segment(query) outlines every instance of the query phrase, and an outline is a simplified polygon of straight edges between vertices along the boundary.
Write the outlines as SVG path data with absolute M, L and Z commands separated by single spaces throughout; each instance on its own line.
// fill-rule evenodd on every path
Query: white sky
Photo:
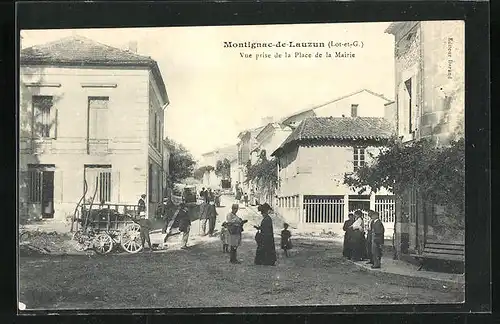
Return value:
M 244 129 L 259 126 L 263 117 L 270 116 L 277 118 L 317 105 L 362 88 L 366 88 L 394 99 L 394 37 L 383 32 L 390 23 L 344 23 L 338 24 L 272 25 L 258 26 L 190 27 L 107 29 L 50 30 L 26 30 L 22 32 L 23 48 L 52 41 L 75 33 L 112 46 L 125 48 L 129 41 L 138 41 L 138 54 L 149 55 L 158 62 L 171 102 L 166 111 L 165 134 L 188 148 L 196 157 L 215 148 L 236 143 L 238 133 Z M 280 49 L 253 49 L 224 48 L 223 41 L 243 42 L 292 41 L 326 42 L 331 41 L 356 41 L 364 43 L 364 47 L 352 50 L 357 58 L 343 59 L 275 59 L 257 60 L 240 58 L 240 52 L 255 54 L 265 52 L 271 54 L 278 52 L 335 52 L 330 48 Z

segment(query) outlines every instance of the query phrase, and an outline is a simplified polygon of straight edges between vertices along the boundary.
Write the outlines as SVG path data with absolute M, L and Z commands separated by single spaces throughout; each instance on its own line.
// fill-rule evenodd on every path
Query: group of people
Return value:
M 208 203 L 213 202 L 215 206 L 220 207 L 220 192 L 214 191 L 213 192 L 211 188 L 207 189 L 203 187 L 199 194 L 200 196 L 204 201 L 204 202 L 208 204 Z
M 277 260 L 277 256 L 275 246 L 274 233 L 272 220 L 270 216 L 272 209 L 269 204 L 265 203 L 257 207 L 263 218 L 260 224 L 253 227 L 257 230 L 255 238 L 257 245 L 254 262 L 257 265 L 274 266 Z M 237 215 L 239 208 L 239 204 L 233 204 L 230 213 L 226 216 L 226 221 L 222 224 L 221 239 L 224 253 L 230 253 L 230 262 L 234 264 L 242 263 L 237 258 L 237 250 L 241 243 L 243 229 L 243 225 L 248 221 L 242 219 Z M 291 234 L 286 223 L 282 232 L 281 241 L 281 248 L 285 251 L 285 255 L 288 255 L 287 251 L 292 248 L 291 241 Z
M 365 226 L 363 217 L 363 213 L 361 210 L 357 210 L 353 213 L 349 213 L 349 219 L 343 224 L 343 229 L 345 232 L 344 238 L 343 253 L 344 257 L 354 261 L 360 261 L 367 260 L 367 263 L 371 264 L 373 268 L 380 268 L 381 266 L 382 246 L 384 242 L 384 234 L 385 230 L 382 222 L 379 218 L 379 213 L 375 211 L 371 210 L 367 213 L 370 218 L 365 234 Z
M 273 223 L 269 213 L 273 210 L 269 204 L 265 203 L 257 207 L 263 218 L 259 226 L 254 226 L 257 231 L 255 238 L 257 246 L 254 262 L 257 265 L 275 265 L 277 258 L 275 246 Z M 231 209 L 221 227 L 220 238 L 222 242 L 222 252 L 230 254 L 230 262 L 237 264 L 241 262 L 237 259 L 237 249 L 241 244 L 242 232 L 244 231 L 243 226 L 248 221 L 242 219 L 237 215 L 239 210 L 239 204 L 233 204 Z M 203 201 L 200 207 L 200 218 L 202 230 L 202 235 L 214 235 L 216 219 L 218 214 L 213 200 Z M 186 249 L 191 229 L 191 221 L 186 203 L 182 202 L 179 206 L 176 219 L 177 219 L 179 231 L 182 233 L 182 242 L 181 249 Z M 140 234 L 143 249 L 146 241 L 152 251 L 152 247 L 149 232 L 153 228 L 150 220 L 145 217 L 146 207 L 145 199 L 147 195 L 142 195 L 138 202 L 139 222 L 141 227 Z M 281 247 L 284 252 L 285 256 L 288 256 L 288 250 L 292 249 L 291 236 L 287 223 L 281 233 Z M 208 221 L 208 233 L 206 230 L 206 225 Z M 166 232 L 166 225 L 163 231 Z

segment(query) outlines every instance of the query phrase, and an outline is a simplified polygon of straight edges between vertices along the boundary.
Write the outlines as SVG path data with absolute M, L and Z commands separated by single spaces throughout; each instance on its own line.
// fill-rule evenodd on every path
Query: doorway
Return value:
M 54 170 L 55 166 L 51 165 L 28 165 L 29 175 L 29 200 L 35 208 L 35 212 L 43 218 L 53 218 L 55 213 L 54 202 Z
M 42 214 L 42 218 L 54 218 L 54 171 L 42 171 L 42 197 L 41 202 Z

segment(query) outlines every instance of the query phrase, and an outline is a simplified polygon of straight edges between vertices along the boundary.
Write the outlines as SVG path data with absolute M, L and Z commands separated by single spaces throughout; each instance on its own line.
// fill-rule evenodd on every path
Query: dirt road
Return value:
M 246 231 L 238 256 L 242 265 L 229 264 L 229 255 L 222 253 L 219 238 L 193 236 L 190 250 L 180 250 L 175 236 L 171 241 L 166 251 L 153 253 L 127 254 L 113 254 L 105 256 L 49 256 L 20 258 L 20 299 L 28 308 L 57 309 L 141 308 L 184 307 L 223 307 L 285 305 L 380 304 L 411 303 L 450 303 L 463 301 L 463 289 L 457 285 L 450 284 L 444 285 L 439 282 L 364 270 L 343 259 L 341 253 L 341 247 L 338 243 L 295 237 L 293 255 L 287 259 L 280 254 L 277 267 L 254 266 L 253 262 L 255 247 L 252 231 Z M 240 212 L 241 216 L 249 220 L 249 228 L 258 223 L 261 216 L 247 209 Z M 219 210 L 219 224 L 230 205 Z

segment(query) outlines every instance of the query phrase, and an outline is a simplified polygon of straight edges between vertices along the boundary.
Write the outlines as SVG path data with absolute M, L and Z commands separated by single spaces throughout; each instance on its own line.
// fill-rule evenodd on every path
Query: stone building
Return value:
M 131 50 L 123 50 L 101 44 L 80 36 L 72 36 L 53 42 L 22 49 L 20 60 L 20 153 L 19 209 L 21 218 L 48 218 L 60 221 L 70 218 L 83 195 L 88 199 L 94 197 L 96 203 L 136 204 L 141 194 L 147 194 L 149 216 L 153 214 L 163 195 L 165 158 L 163 141 L 164 113 L 169 101 L 165 85 L 156 61 L 147 56 L 139 55 Z
M 435 21 L 413 22 L 393 22 L 385 31 L 395 36 L 395 59 L 397 135 L 406 143 L 424 138 L 432 138 L 437 145 L 447 145 L 451 139 L 456 139 L 464 136 L 464 116 L 465 106 L 464 101 L 465 93 L 464 88 L 465 76 L 464 71 L 465 33 L 463 21 Z M 430 239 L 445 242 L 464 243 L 464 229 L 449 223 L 450 219 L 438 202 L 423 201 L 415 188 L 409 188 L 403 195 L 401 203 L 397 205 L 397 218 L 395 244 L 399 257 L 422 250 L 426 240 Z

